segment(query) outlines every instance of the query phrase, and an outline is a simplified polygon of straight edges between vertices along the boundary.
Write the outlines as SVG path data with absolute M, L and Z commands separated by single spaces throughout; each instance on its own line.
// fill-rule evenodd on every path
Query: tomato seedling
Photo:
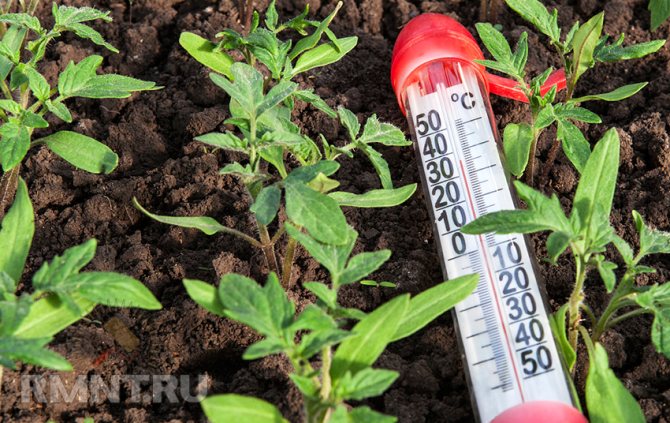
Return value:
M 135 307 L 152 310 L 160 309 L 161 305 L 142 283 L 128 276 L 113 272 L 81 271 L 94 258 L 97 242 L 92 239 L 80 245 L 67 249 L 62 255 L 42 264 L 32 277 L 32 294 L 18 288 L 34 234 L 34 214 L 25 182 L 19 177 L 16 198 L 2 222 L 0 233 L 0 384 L 3 367 L 14 369 L 17 361 L 63 371 L 72 369 L 71 365 L 61 356 L 45 347 L 52 339 L 54 335 L 85 316 L 98 304 L 113 306 Z
M 273 1 L 265 13 L 265 27 L 259 26 L 260 16 L 255 12 L 249 35 L 243 36 L 232 30 L 226 30 L 219 34 L 221 40 L 217 45 L 191 33 L 182 33 L 180 44 L 197 60 L 214 71 L 209 78 L 230 96 L 229 109 L 231 117 L 224 122 L 236 129 L 197 136 L 196 140 L 226 151 L 241 153 L 247 157 L 246 161 L 227 164 L 219 173 L 237 176 L 246 189 L 257 224 L 259 239 L 223 225 L 209 217 L 181 217 L 161 216 L 148 212 L 135 200 L 136 207 L 157 221 L 189 228 L 196 228 L 207 234 L 224 233 L 236 236 L 263 250 L 270 270 L 281 276 L 282 285 L 288 288 L 292 285 L 291 273 L 297 242 L 292 235 L 288 240 L 281 269 L 275 251 L 275 245 L 283 236 L 287 222 L 303 229 L 320 242 L 340 246 L 347 242 L 347 223 L 341 207 L 389 207 L 402 203 L 414 193 L 416 183 L 394 189 L 388 164 L 374 146 L 378 144 L 389 146 L 411 146 L 400 129 L 390 124 L 381 122 L 373 114 L 362 127 L 354 113 L 342 107 L 336 111 L 311 90 L 302 90 L 292 79 L 304 72 L 338 61 L 357 44 L 357 37 L 337 38 L 328 27 L 342 3 L 322 22 L 307 20 L 308 8 L 300 15 L 280 25 Z M 291 118 L 296 101 L 307 102 L 332 118 L 339 118 L 349 136 L 349 142 L 341 146 L 332 145 L 320 134 L 320 145 L 305 134 Z M 331 177 L 341 166 L 335 160 L 343 155 L 351 157 L 358 150 L 368 157 L 379 176 L 382 188 L 359 194 L 333 191 L 340 183 Z M 277 229 L 271 237 L 268 227 L 277 218 L 283 200 L 287 218 L 277 223 Z M 290 29 L 303 36 L 296 42 L 279 40 L 278 35 Z M 237 51 L 247 62 L 234 62 L 228 51 Z M 298 166 L 287 168 L 288 157 Z M 266 71 L 267 77 L 259 69 Z
M 591 146 L 575 123 L 600 123 L 601 119 L 597 114 L 579 105 L 584 102 L 597 100 L 606 101 L 619 101 L 638 93 L 648 83 L 642 82 L 620 87 L 610 92 L 574 97 L 579 79 L 598 63 L 610 63 L 643 57 L 657 51 L 665 44 L 665 40 L 656 40 L 644 43 L 623 46 L 624 34 L 620 35 L 613 44 L 608 42 L 609 36 L 602 34 L 604 12 L 597 14 L 583 24 L 576 22 L 563 37 L 557 21 L 557 8 L 550 12 L 537 0 L 506 0 L 507 5 L 535 27 L 540 32 L 549 38 L 564 67 L 566 80 L 566 95 L 560 102 L 554 87 L 542 96 L 540 89 L 554 69 L 549 69 L 527 81 L 526 65 L 528 53 L 527 33 L 523 32 L 518 41 L 514 53 L 501 32 L 488 23 L 480 23 L 476 25 L 479 36 L 494 60 L 478 61 L 485 66 L 516 79 L 530 105 L 531 123 L 509 123 L 503 131 L 503 146 L 508 170 L 517 177 L 522 176 L 528 166 L 527 177 L 532 186 L 534 173 L 537 141 L 544 130 L 556 122 L 557 129 L 556 138 L 548 155 L 548 162 L 544 171 L 547 176 L 560 146 L 572 165 L 581 173 L 591 152 Z
M 496 212 L 483 216 L 463 227 L 463 232 L 474 234 L 493 232 L 500 234 L 550 231 L 546 245 L 549 262 L 555 263 L 560 255 L 569 249 L 575 263 L 575 284 L 569 299 L 553 316 L 552 326 L 569 368 L 574 372 L 580 335 L 587 348 L 589 359 L 589 372 L 586 382 L 586 399 L 591 422 L 645 422 L 644 416 L 638 404 L 609 368 L 606 350 L 598 343 L 605 332 L 622 321 L 641 314 L 654 314 L 654 320 L 651 330 L 652 341 L 658 351 L 670 358 L 670 283 L 650 286 L 636 286 L 636 276 L 656 271 L 640 262 L 651 254 L 670 254 L 670 233 L 650 229 L 635 210 L 633 216 L 639 236 L 639 249 L 636 254 L 632 247 L 616 234 L 610 223 L 610 216 L 618 171 L 620 144 L 616 129 L 610 129 L 596 145 L 585 165 L 574 197 L 572 210 L 569 216 L 564 213 L 557 196 L 548 197 L 519 181 L 514 184 L 520 197 L 529 207 L 525 210 L 511 210 Z M 610 296 L 604 310 L 599 310 L 596 304 L 587 304 L 584 292 L 587 275 L 595 269 Z M 604 253 L 609 245 L 614 246 L 621 256 L 626 268 L 622 276 L 617 279 L 617 265 L 606 259 Z M 606 403 L 602 398 L 611 398 Z
M 0 89 L 4 98 L 0 100 L 0 162 L 3 172 L 0 184 L 0 215 L 14 194 L 20 165 L 31 147 L 45 145 L 56 154 L 76 167 L 92 173 L 110 173 L 117 165 L 119 157 L 107 146 L 85 135 L 65 130 L 56 132 L 33 140 L 33 131 L 50 127 L 45 117 L 49 114 L 69 123 L 74 119 L 65 102 L 71 98 L 125 98 L 137 91 L 156 89 L 154 82 L 144 81 L 116 74 L 97 75 L 97 71 L 104 59 L 97 55 L 89 56 L 78 63 L 70 62 L 64 71 L 59 74 L 57 84 L 54 88 L 39 71 L 39 63 L 43 60 L 48 44 L 66 32 L 72 32 L 115 53 L 119 51 L 104 40 L 101 34 L 86 24 L 95 20 L 111 21 L 109 13 L 86 7 L 80 8 L 54 4 L 52 10 L 54 22 L 50 29 L 44 28 L 38 18 L 33 15 L 37 2 L 33 2 L 21 13 L 8 13 L 12 2 L 7 2 L 0 16 Z

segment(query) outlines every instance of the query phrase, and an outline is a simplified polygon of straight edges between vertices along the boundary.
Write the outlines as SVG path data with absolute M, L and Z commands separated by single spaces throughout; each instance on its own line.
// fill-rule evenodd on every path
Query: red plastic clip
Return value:
M 504 97 L 523 102 L 528 102 L 527 98 L 518 85 L 517 81 L 488 73 L 484 66 L 474 61 L 484 59 L 483 53 L 475 39 L 467 29 L 455 20 L 445 15 L 435 14 L 423 14 L 413 19 L 403 28 L 396 41 L 393 52 L 391 70 L 391 76 L 392 84 L 401 108 L 404 112 L 401 96 L 405 89 L 408 78 L 418 67 L 437 60 L 454 60 L 468 62 L 475 66 L 481 74 L 489 92 Z M 566 83 L 564 70 L 560 69 L 551 74 L 540 90 L 543 95 L 555 85 L 558 91 L 566 87 Z

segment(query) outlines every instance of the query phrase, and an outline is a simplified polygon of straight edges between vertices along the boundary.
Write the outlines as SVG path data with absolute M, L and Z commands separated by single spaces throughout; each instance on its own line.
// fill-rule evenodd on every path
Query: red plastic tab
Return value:
M 391 81 L 402 110 L 405 112 L 402 102 L 402 94 L 406 88 L 408 80 L 414 71 L 425 64 L 439 60 L 447 60 L 464 61 L 472 64 L 481 74 L 490 92 L 505 97 L 524 102 L 528 101 L 516 81 L 488 73 L 483 66 L 474 61 L 484 59 L 483 53 L 472 34 L 462 25 L 452 18 L 445 15 L 435 14 L 423 14 L 414 18 L 403 28 L 396 41 L 393 52 L 391 68 Z M 541 94 L 546 93 L 554 84 L 559 90 L 564 88 L 566 84 L 564 70 L 558 70 L 553 73 L 542 87 Z
M 523 403 L 509 409 L 493 419 L 492 423 L 588 423 L 588 420 L 575 408 L 569 405 L 563 403 L 552 401 L 530 401 L 532 402 Z

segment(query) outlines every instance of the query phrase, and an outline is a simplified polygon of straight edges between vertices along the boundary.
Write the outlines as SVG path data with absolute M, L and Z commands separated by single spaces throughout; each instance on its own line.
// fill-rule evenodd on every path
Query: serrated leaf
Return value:
M 608 423 L 618 421 L 623 421 L 633 423 L 642 423 L 646 421 L 640 407 L 635 399 L 618 379 L 609 367 L 607 353 L 600 343 L 596 343 L 593 352 L 589 351 L 589 370 L 586 382 L 585 392 L 589 418 L 592 423 Z
M 500 234 L 523 233 L 530 233 L 548 230 L 572 234 L 572 229 L 569 221 L 562 210 L 560 202 L 555 194 L 548 197 L 519 181 L 515 181 L 514 185 L 520 198 L 525 201 L 528 206 L 528 210 L 505 210 L 484 215 L 469 223 L 461 228 L 463 233 L 474 234 L 493 232 Z
M 299 40 L 289 54 L 289 58 L 293 60 L 301 54 L 315 47 L 321 39 L 324 32 L 342 6 L 342 3 L 338 3 L 332 12 L 322 21 L 318 23 L 312 34 Z
M 274 185 L 270 185 L 262 189 L 249 210 L 254 213 L 258 222 L 264 225 L 270 224 L 276 216 L 280 206 L 281 196 L 281 190 Z
M 45 78 L 35 69 L 31 67 L 27 66 L 24 68 L 24 72 L 28 78 L 29 82 L 29 86 L 36 98 L 41 101 L 45 101 L 50 95 L 50 91 L 51 87 Z
M 22 274 L 32 241 L 35 228 L 34 223 L 34 213 L 26 184 L 23 179 L 19 177 L 15 199 L 9 210 L 2 221 L 2 227 L 0 230 L 0 271 L 4 272 L 13 280 L 15 284 L 19 282 Z
M 248 145 L 246 139 L 242 140 L 231 132 L 229 131 L 223 133 L 214 132 L 198 136 L 193 139 L 215 147 L 224 149 L 226 150 L 247 153 Z
M 374 113 L 366 122 L 361 136 L 358 140 L 359 143 L 369 144 L 372 143 L 379 143 L 388 146 L 407 146 L 412 144 L 412 142 L 406 139 L 405 135 L 400 129 L 393 125 L 388 123 L 380 122 Z
M 265 24 L 267 28 L 274 31 L 277 25 L 278 21 L 278 15 L 275 4 L 275 0 L 272 0 L 268 6 L 265 12 Z
M 474 274 L 460 277 L 447 281 L 441 283 L 411 298 L 406 311 L 391 340 L 396 341 L 407 337 L 417 332 L 439 316 L 441 315 L 469 296 L 476 287 L 479 279 L 478 275 Z
M 616 62 L 620 61 L 640 58 L 656 52 L 662 48 L 665 44 L 666 40 L 654 40 L 647 42 L 635 44 L 627 46 L 622 46 L 621 43 L 617 43 L 610 45 L 604 45 L 595 51 L 594 55 L 596 60 L 602 62 Z
M 580 174 L 583 172 L 589 157 L 591 153 L 590 149 L 590 145 L 580 130 L 573 124 L 569 121 L 562 119 L 558 120 L 556 137 L 561 142 L 561 146 L 564 152 L 572 164 L 573 164 Z
M 391 177 L 390 170 L 388 163 L 383 157 L 381 153 L 374 149 L 370 146 L 366 144 L 359 144 L 358 148 L 366 155 L 372 164 L 376 171 L 380 179 L 381 184 L 383 189 L 393 189 L 393 185 Z
M 618 267 L 615 263 L 605 260 L 602 255 L 598 255 L 593 258 L 596 260 L 596 267 L 608 293 L 612 292 L 616 284 L 616 276 L 614 270 Z
M 3 13 L 0 17 L 0 22 L 5 23 L 10 25 L 7 26 L 15 25 L 19 27 L 25 28 L 30 30 L 36 33 L 41 34 L 45 32 L 40 23 L 38 18 L 27 13 Z
M 339 162 L 328 160 L 323 160 L 311 165 L 298 167 L 291 172 L 287 177 L 285 181 L 286 184 L 295 183 L 301 183 L 306 184 L 315 179 L 319 173 L 323 174 L 326 176 L 330 176 L 339 170 L 340 166 Z
M 46 100 L 45 105 L 49 111 L 62 120 L 68 123 L 72 122 L 73 118 L 69 110 L 61 101 L 56 101 Z
M 518 177 L 523 174 L 529 160 L 531 146 L 533 139 L 532 128 L 526 124 L 520 124 L 510 123 L 505 128 L 503 134 L 503 149 L 505 156 L 505 163 L 509 172 Z
M 357 141 L 361 126 L 356 115 L 348 109 L 342 106 L 338 106 L 337 112 L 340 122 L 344 125 L 348 132 L 351 140 L 353 142 Z
M 570 235 L 563 232 L 553 232 L 548 236 L 546 244 L 548 258 L 551 264 L 556 264 L 558 257 L 566 250 L 570 243 L 571 239 Z
M 632 96 L 644 88 L 649 83 L 645 82 L 640 83 L 636 83 L 623 86 L 616 89 L 610 92 L 601 94 L 594 94 L 572 99 L 571 102 L 576 103 L 597 100 L 613 102 L 622 100 Z
M 129 77 L 115 74 L 97 75 L 96 70 L 102 63 L 102 56 L 92 55 L 75 64 L 71 61 L 63 72 L 59 75 L 58 86 L 58 90 L 62 97 L 66 98 L 73 97 L 98 98 L 126 98 L 130 96 L 132 92 L 139 91 L 156 89 L 154 82 L 148 81 L 144 81 Z
M 110 148 L 96 140 L 87 136 L 71 131 L 59 131 L 55 133 L 39 140 L 47 145 L 50 150 L 77 168 L 93 173 L 99 173 L 108 174 L 112 172 L 118 164 L 118 156 Z
M 197 61 L 207 67 L 232 79 L 233 77 L 230 69 L 234 61 L 228 54 L 217 49 L 217 45 L 195 34 L 188 32 L 181 32 L 179 40 L 179 44 Z
M 0 161 L 3 171 L 7 172 L 21 163 L 30 148 L 30 135 L 26 127 L 22 126 L 15 122 L 10 121 L 0 126 Z
M 111 272 L 86 272 L 70 276 L 59 287 L 59 293 L 63 289 L 69 289 L 80 294 L 86 298 L 92 301 L 109 306 L 115 306 L 134 307 L 149 310 L 157 310 L 162 308 L 161 304 L 158 302 L 149 289 L 140 282 L 131 277 L 122 274 Z
M 416 190 L 417 184 L 409 184 L 399 188 L 371 190 L 362 194 L 356 194 L 340 191 L 327 194 L 337 201 L 340 206 L 346 206 L 362 208 L 370 208 L 393 207 L 403 203 L 413 195 Z
M 528 21 L 536 27 L 541 32 L 549 37 L 554 42 L 560 42 L 560 29 L 558 26 L 555 15 L 550 14 L 543 4 L 537 0 L 505 0 L 508 6 L 520 15 L 524 19 Z
M 310 359 L 324 348 L 333 346 L 338 344 L 352 335 L 347 331 L 339 329 L 326 329 L 313 331 L 303 336 L 298 349 L 298 353 L 302 359 Z
M 517 67 L 514 62 L 514 57 L 509 44 L 502 33 L 489 23 L 477 23 L 475 26 L 480 38 L 487 49 L 495 59 L 497 62 L 497 70 L 510 75 L 517 75 Z
M 670 233 L 649 228 L 645 223 L 643 218 L 635 209 L 632 213 L 640 239 L 640 252 L 641 256 L 652 254 L 670 254 Z
M 299 242 L 310 254 L 313 258 L 327 269 L 331 274 L 331 279 L 336 280 L 344 269 L 358 234 L 351 227 L 347 226 L 346 231 L 346 239 L 344 243 L 340 245 L 322 243 L 311 236 L 300 231 L 292 225 L 287 224 L 286 229 L 288 234 Z
M 255 360 L 267 356 L 283 352 L 284 348 L 283 344 L 277 339 L 273 338 L 266 338 L 249 346 L 244 352 L 242 358 L 245 360 Z
M 277 408 L 268 402 L 252 397 L 233 394 L 227 394 L 223 395 L 216 395 L 210 396 L 201 401 L 201 405 L 206 416 L 213 423 L 231 423 L 235 422 L 256 423 L 290 423 L 281 414 Z
M 557 118 L 562 120 L 569 119 L 582 122 L 591 123 L 601 123 L 602 119 L 598 115 L 591 111 L 582 107 L 578 107 L 571 103 L 566 104 L 559 104 L 554 107 L 554 113 Z
M 329 244 L 342 245 L 347 241 L 348 227 L 344 216 L 336 201 L 324 194 L 315 191 L 302 183 L 287 183 L 285 187 L 286 203 L 286 212 L 289 219 L 296 224 L 306 228 L 312 237 L 321 242 Z
M 184 279 L 183 283 L 186 290 L 191 299 L 199 305 L 212 313 L 222 317 L 225 316 L 223 305 L 219 299 L 216 287 L 203 281 L 192 279 Z
M 549 103 L 545 107 L 541 109 L 536 118 L 534 124 L 535 128 L 540 129 L 546 128 L 552 124 L 556 120 L 556 116 L 554 113 L 554 109 L 553 105 Z
M 626 265 L 631 265 L 634 258 L 634 253 L 632 249 L 628 243 L 622 238 L 616 235 L 612 236 L 612 242 L 621 255 Z
M 338 61 L 356 46 L 358 38 L 354 36 L 340 39 L 338 42 L 339 48 L 332 42 L 322 44 L 301 54 L 298 58 L 295 65 L 289 77 L 292 78 L 298 74 L 312 69 L 330 64 Z
M 80 23 L 71 23 L 64 28 L 68 30 L 73 32 L 81 38 L 87 39 L 91 41 L 97 45 L 99 45 L 115 53 L 119 53 L 119 50 L 105 40 L 99 32 L 88 26 Z
M 394 335 L 407 310 L 409 302 L 409 295 L 405 294 L 397 297 L 379 307 L 357 323 L 352 330 L 353 336 L 342 342 L 337 349 L 333 357 L 330 373 L 335 384 L 349 371 L 354 375 L 358 372 L 372 365 L 390 342 L 394 339 Z
M 564 304 L 553 314 L 551 314 L 549 320 L 552 331 L 557 342 L 557 346 L 564 359 L 568 370 L 572 371 L 576 362 L 576 352 L 572 347 L 568 339 L 566 329 L 566 314 L 568 310 L 568 304 Z
M 281 103 L 295 92 L 297 88 L 297 84 L 291 81 L 283 80 L 269 90 L 258 106 L 257 113 L 258 116 L 262 115 L 264 112 Z
M 311 292 L 320 300 L 324 302 L 328 307 L 333 309 L 337 307 L 337 292 L 331 289 L 327 286 L 322 283 L 318 282 L 308 282 L 303 284 L 304 287 Z
M 223 76 L 216 74 L 210 74 L 210 78 L 216 85 L 220 87 L 234 100 L 239 104 L 246 117 L 256 116 L 256 109 L 263 99 L 263 75 L 257 70 L 248 64 L 236 62 L 232 65 L 230 70 L 233 76 L 232 82 Z

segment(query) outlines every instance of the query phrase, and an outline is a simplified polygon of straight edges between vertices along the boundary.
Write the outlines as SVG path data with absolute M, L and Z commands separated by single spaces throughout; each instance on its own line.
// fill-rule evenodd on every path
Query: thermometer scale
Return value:
M 473 59 L 484 59 L 473 37 L 457 21 L 442 15 L 426 14 L 413 19 L 401 32 L 393 52 L 392 80 L 400 105 L 408 119 L 414 139 L 424 189 L 434 223 L 434 233 L 441 255 L 443 272 L 449 279 L 473 273 L 480 274 L 479 284 L 471 296 L 455 307 L 455 315 L 476 414 L 481 422 L 503 421 L 504 412 L 530 404 L 530 419 L 546 418 L 536 410 L 543 410 L 557 421 L 571 421 L 569 417 L 585 420 L 574 408 L 567 379 L 552 333 L 529 247 L 523 235 L 466 235 L 459 230 L 462 226 L 487 213 L 516 208 L 499 153 L 493 117 L 488 99 L 488 91 L 516 99 L 524 99 L 515 82 L 486 73 Z M 563 72 L 556 72 L 543 89 L 559 84 Z

